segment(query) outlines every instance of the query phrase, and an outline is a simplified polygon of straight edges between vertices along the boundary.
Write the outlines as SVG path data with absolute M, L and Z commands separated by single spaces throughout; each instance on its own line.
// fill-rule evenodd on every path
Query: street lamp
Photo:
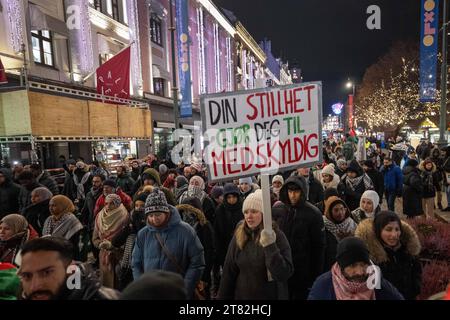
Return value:
M 172 91 L 173 102 L 174 120 L 175 130 L 179 129 L 179 105 L 178 98 L 177 75 L 176 61 L 175 42 L 175 33 L 176 29 L 174 24 L 173 9 L 173 0 L 170 0 L 169 6 L 170 6 L 169 13 L 170 11 L 170 25 L 169 29 L 171 33 L 171 46 L 172 68 L 172 78 L 173 76 Z
M 352 81 L 348 81 L 346 84 L 347 89 L 352 89 L 353 95 L 355 95 L 355 85 Z
M 349 127 L 350 118 L 352 117 L 353 111 L 353 101 L 355 94 L 355 83 L 349 79 L 348 80 L 345 87 L 348 89 L 352 89 L 352 105 L 348 104 L 346 105 L 344 119 L 344 132 L 348 132 L 350 128 Z M 350 103 L 350 99 L 349 97 L 349 101 Z

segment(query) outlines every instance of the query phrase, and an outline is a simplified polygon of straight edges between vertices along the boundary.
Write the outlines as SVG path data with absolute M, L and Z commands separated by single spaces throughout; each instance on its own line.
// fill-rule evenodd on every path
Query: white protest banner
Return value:
M 261 173 L 270 174 L 303 166 L 312 166 L 322 161 L 322 135 L 321 131 L 322 109 L 322 82 L 311 82 L 279 87 L 274 87 L 252 90 L 206 95 L 201 97 L 202 126 L 205 140 L 204 160 L 208 166 L 209 181 L 221 181 L 257 175 Z

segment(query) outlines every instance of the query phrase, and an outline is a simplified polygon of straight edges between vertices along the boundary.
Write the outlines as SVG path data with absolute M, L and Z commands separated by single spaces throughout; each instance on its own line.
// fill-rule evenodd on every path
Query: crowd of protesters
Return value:
M 417 235 L 407 221 L 421 215 L 432 219 L 436 208 L 450 212 L 449 205 L 444 208 L 443 191 L 450 200 L 450 148 L 441 149 L 424 140 L 416 149 L 401 139 L 384 142 L 368 139 L 365 149 L 365 160 L 355 158 L 357 139 L 348 135 L 342 140 L 326 139 L 323 148 L 323 163 L 310 168 L 299 168 L 291 172 L 282 172 L 271 177 L 272 228 L 263 228 L 263 200 L 258 177 L 245 177 L 219 184 L 208 181 L 206 166 L 200 162 L 174 164 L 169 160 L 160 161 L 152 155 L 143 160 L 134 160 L 110 172 L 97 162 L 89 165 L 82 161 L 69 160 L 64 163 L 65 180 L 60 189 L 51 175 L 37 164 L 24 167 L 19 164 L 11 168 L 7 165 L 0 169 L 0 272 L 6 280 L 0 287 L 0 296 L 22 299 L 82 299 L 91 300 L 114 299 L 221 299 L 231 300 L 252 299 L 260 300 L 269 299 L 393 300 L 415 299 L 421 290 L 421 268 L 418 258 L 421 248 Z M 69 267 L 76 268 L 81 276 L 81 288 L 67 288 L 66 281 Z M 380 269 L 377 288 L 367 285 L 368 276 Z M 380 209 L 385 200 L 388 210 Z

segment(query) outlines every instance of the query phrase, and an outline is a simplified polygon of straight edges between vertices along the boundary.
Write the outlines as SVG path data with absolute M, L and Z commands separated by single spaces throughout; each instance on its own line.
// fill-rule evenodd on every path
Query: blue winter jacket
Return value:
M 380 171 L 384 174 L 384 179 L 385 191 L 390 193 L 395 192 L 401 192 L 403 185 L 403 175 L 401 170 L 400 167 L 393 163 L 391 166 L 387 167 L 382 167 Z
M 159 233 L 161 238 L 168 250 L 176 259 L 179 265 L 184 271 L 183 275 L 186 287 L 189 297 L 192 297 L 197 282 L 201 279 L 202 273 L 205 267 L 204 250 L 202 245 L 193 228 L 188 224 L 182 221 L 180 215 L 175 207 L 169 205 L 171 213 L 167 227 L 163 229 L 157 229 L 149 225 L 140 230 L 137 235 L 132 255 L 132 269 L 134 279 L 138 279 L 144 272 L 155 270 L 164 270 L 179 273 L 177 266 L 175 266 L 162 250 L 155 234 Z
M 333 285 L 331 271 L 323 274 L 317 278 L 312 287 L 307 300 L 336 300 L 336 297 Z M 388 281 L 382 278 L 381 283 L 381 289 L 375 289 L 375 294 L 376 300 L 404 300 L 404 299 L 400 292 Z

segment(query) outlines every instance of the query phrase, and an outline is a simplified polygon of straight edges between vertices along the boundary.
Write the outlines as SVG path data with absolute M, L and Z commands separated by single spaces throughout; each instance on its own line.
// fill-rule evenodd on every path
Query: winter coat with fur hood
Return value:
M 436 191 L 440 190 L 440 172 L 438 172 L 436 165 L 432 162 L 431 161 L 432 167 L 430 171 L 425 169 L 425 161 L 422 161 L 419 166 L 419 169 L 421 173 L 421 175 L 423 186 L 423 198 L 434 198 L 436 194 Z
M 287 282 L 293 272 L 293 265 L 289 243 L 283 232 L 274 225 L 274 231 L 276 235 L 276 242 L 263 248 L 259 243 L 261 226 L 253 231 L 246 224 L 243 220 L 236 229 L 235 234 L 230 243 L 223 270 L 223 274 L 218 295 L 219 299 L 232 300 L 284 300 L 288 299 L 288 286 Z M 268 278 L 268 271 L 271 273 L 272 280 Z
M 373 223 L 373 219 L 366 219 L 359 224 L 355 232 L 355 236 L 361 238 L 367 245 L 370 253 L 370 257 L 373 262 L 380 267 L 383 277 L 393 284 L 406 299 L 415 299 L 420 292 L 421 280 L 421 266 L 417 257 L 421 250 L 421 245 L 417 235 L 410 225 L 402 220 L 401 226 L 402 232 L 400 238 L 401 248 L 394 250 L 382 244 L 380 240 L 376 237 Z
M 186 222 L 192 226 L 196 232 L 199 239 L 204 248 L 205 268 L 202 276 L 202 280 L 210 284 L 211 282 L 211 272 L 215 258 L 214 232 L 210 222 L 206 218 L 202 211 L 188 204 L 182 204 L 176 206 L 177 209 L 181 216 L 182 220 Z

